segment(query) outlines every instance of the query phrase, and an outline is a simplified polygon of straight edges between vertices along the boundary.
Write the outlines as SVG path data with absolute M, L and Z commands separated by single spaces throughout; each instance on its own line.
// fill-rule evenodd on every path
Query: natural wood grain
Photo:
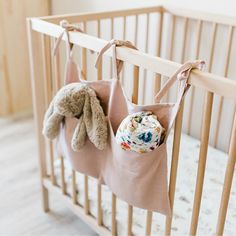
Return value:
M 194 53 L 194 58 L 197 59 L 198 59 L 200 51 L 201 40 L 202 28 L 202 22 L 200 19 L 197 23 L 196 36 L 196 47 Z M 193 107 L 193 103 L 195 95 L 195 87 L 192 87 L 192 90 L 190 100 L 189 111 L 188 113 L 189 115 L 187 123 L 187 134 L 190 134 L 190 132 L 192 121 Z
M 226 217 L 228 206 L 230 194 L 232 183 L 236 159 L 236 112 L 234 115 L 234 122 L 231 137 L 231 139 L 229 151 L 229 157 L 225 174 L 223 189 L 222 194 L 220 206 L 218 218 L 216 233 L 216 235 L 223 235 L 224 228 Z
M 124 47 L 119 47 L 116 49 L 117 53 L 117 59 L 119 59 L 134 65 L 142 67 L 156 73 L 159 73 L 165 76 L 171 76 L 180 66 L 180 64 L 160 58 L 151 56 L 136 50 Z M 233 99 L 236 99 L 236 85 L 234 81 L 230 80 L 225 80 L 224 77 L 209 73 L 198 71 L 200 70 L 193 70 L 188 81 L 188 83 L 202 89 L 204 89 L 222 96 Z M 93 36 L 78 32 L 70 32 L 70 42 L 81 46 L 94 51 L 98 52 L 107 44 L 107 40 L 99 39 Z M 32 28 L 36 31 L 45 33 L 52 36 L 57 37 L 61 34 L 62 30 L 59 26 L 37 19 L 31 19 L 32 24 Z M 103 54 L 111 57 L 113 55 L 110 49 Z M 64 36 L 62 40 L 67 40 Z
M 117 234 L 117 229 L 116 214 L 116 197 L 114 193 L 112 193 L 112 211 L 111 226 L 111 232 L 112 236 L 116 236 Z
M 133 218 L 133 206 L 129 205 L 128 206 L 128 219 L 127 226 L 128 224 L 127 229 L 127 234 L 128 236 L 132 236 L 132 232 Z
M 43 77 L 43 72 L 41 68 L 36 65 L 43 64 L 43 58 L 41 54 L 37 54 L 36 50 L 40 45 L 40 35 L 33 31 L 31 25 L 31 21 L 27 19 L 27 32 L 29 47 L 29 51 L 31 79 L 32 86 L 33 106 L 34 118 L 36 131 L 36 135 L 38 151 L 38 158 L 40 170 L 40 177 L 42 192 L 42 198 L 43 208 L 45 212 L 49 210 L 48 197 L 48 191 L 43 185 L 43 178 L 47 176 L 46 157 L 46 149 L 44 139 L 41 133 L 42 129 L 43 120 L 44 114 L 45 101 L 44 96 L 45 98 L 45 93 L 44 86 L 40 79 Z
M 0 115 L 5 115 L 31 109 L 32 104 L 31 93 L 29 63 L 27 44 L 26 24 L 25 21 L 26 17 L 31 16 L 48 15 L 49 11 L 49 0 L 42 0 L 44 1 L 37 0 L 33 1 L 27 0 L 18 1 L 10 0 L 6 1 L 0 0 L 0 33 L 1 37 L 0 42 Z
M 151 236 L 152 223 L 152 219 L 153 213 L 152 211 L 147 211 L 146 220 L 146 230 L 145 235 L 147 236 Z
M 192 235 L 196 235 L 197 231 L 199 215 L 200 212 L 202 195 L 204 181 L 206 164 L 207 155 L 209 138 L 212 112 L 213 100 L 214 94 L 210 92 L 207 92 L 205 97 L 203 114 L 202 118 L 201 137 L 198 168 L 197 174 L 197 178 L 194 197 L 193 209 L 190 230 L 190 234 Z M 212 69 L 213 62 L 214 58 L 214 52 L 215 46 L 216 36 L 218 25 L 214 23 L 212 26 L 211 41 L 210 55 L 209 62 L 209 71 L 213 70 Z
M 174 138 L 172 148 L 171 168 L 170 171 L 169 190 L 169 192 L 170 206 L 172 210 L 174 206 L 175 191 L 176 187 L 177 172 L 178 168 L 179 154 L 180 146 L 181 134 L 183 115 L 183 104 L 181 104 L 180 109 L 176 118 L 174 128 Z M 170 235 L 171 233 L 172 217 L 166 217 L 165 233 L 166 235 Z

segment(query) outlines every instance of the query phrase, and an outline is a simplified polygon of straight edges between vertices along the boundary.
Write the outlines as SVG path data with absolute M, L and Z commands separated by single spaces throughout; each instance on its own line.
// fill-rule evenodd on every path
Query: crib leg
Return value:
M 46 213 L 50 211 L 49 206 L 49 194 L 48 189 L 44 186 L 42 186 L 42 201 L 43 211 Z
M 45 93 L 44 86 L 41 82 L 44 75 L 43 69 L 39 65 L 43 65 L 43 60 L 42 55 L 38 53 L 38 48 L 41 47 L 41 43 L 42 41 L 40 35 L 36 32 L 32 30 L 32 23 L 30 19 L 27 19 L 27 32 L 29 47 L 29 52 L 31 79 L 32 90 L 33 104 L 34 117 L 35 125 L 35 130 L 38 149 L 38 158 L 40 171 L 40 175 L 42 192 L 42 197 L 43 209 L 45 212 L 49 212 L 48 190 L 43 184 L 43 179 L 47 177 L 46 158 L 46 150 L 44 138 L 42 135 L 42 126 L 44 117 L 45 107 Z

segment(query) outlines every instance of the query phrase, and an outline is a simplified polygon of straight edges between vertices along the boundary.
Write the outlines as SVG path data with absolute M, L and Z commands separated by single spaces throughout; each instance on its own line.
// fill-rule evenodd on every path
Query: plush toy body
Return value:
M 81 83 L 71 83 L 61 88 L 57 93 L 50 104 L 48 109 L 45 114 L 44 121 L 43 130 L 43 134 L 50 139 L 56 138 L 58 134 L 60 129 L 60 125 L 63 121 L 65 117 L 75 117 L 78 119 L 78 123 L 75 129 L 71 142 L 72 150 L 77 151 L 83 147 L 85 143 L 87 136 L 93 144 L 99 149 L 102 150 L 106 147 L 107 141 L 108 132 L 106 119 L 102 108 L 94 90 L 90 88 L 85 84 Z

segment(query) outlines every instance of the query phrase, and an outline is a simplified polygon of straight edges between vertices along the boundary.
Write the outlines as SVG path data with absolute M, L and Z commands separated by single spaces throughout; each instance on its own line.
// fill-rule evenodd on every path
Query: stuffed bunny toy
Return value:
M 85 84 L 81 83 L 70 83 L 59 90 L 55 96 L 50 104 L 48 109 L 45 114 L 43 128 L 43 133 L 47 138 L 52 139 L 56 138 L 59 133 L 61 121 L 62 123 L 66 117 L 75 117 L 78 119 L 78 123 L 74 131 L 73 136 L 71 142 L 71 146 L 74 151 L 77 151 L 83 147 L 86 141 L 87 135 L 90 140 L 98 149 L 102 150 L 106 147 L 108 134 L 107 124 L 105 116 L 102 108 L 94 90 L 90 88 Z

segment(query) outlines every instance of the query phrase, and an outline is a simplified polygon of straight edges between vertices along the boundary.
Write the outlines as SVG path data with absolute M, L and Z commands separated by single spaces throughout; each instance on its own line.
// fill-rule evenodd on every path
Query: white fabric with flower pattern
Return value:
M 165 134 L 165 130 L 157 119 L 157 118 L 152 112 L 149 111 L 145 112 L 138 112 L 130 115 L 125 118 L 120 125 L 117 131 L 116 136 L 116 140 L 119 145 L 125 150 L 134 151 L 140 153 L 146 153 L 152 151 L 163 143 Z

